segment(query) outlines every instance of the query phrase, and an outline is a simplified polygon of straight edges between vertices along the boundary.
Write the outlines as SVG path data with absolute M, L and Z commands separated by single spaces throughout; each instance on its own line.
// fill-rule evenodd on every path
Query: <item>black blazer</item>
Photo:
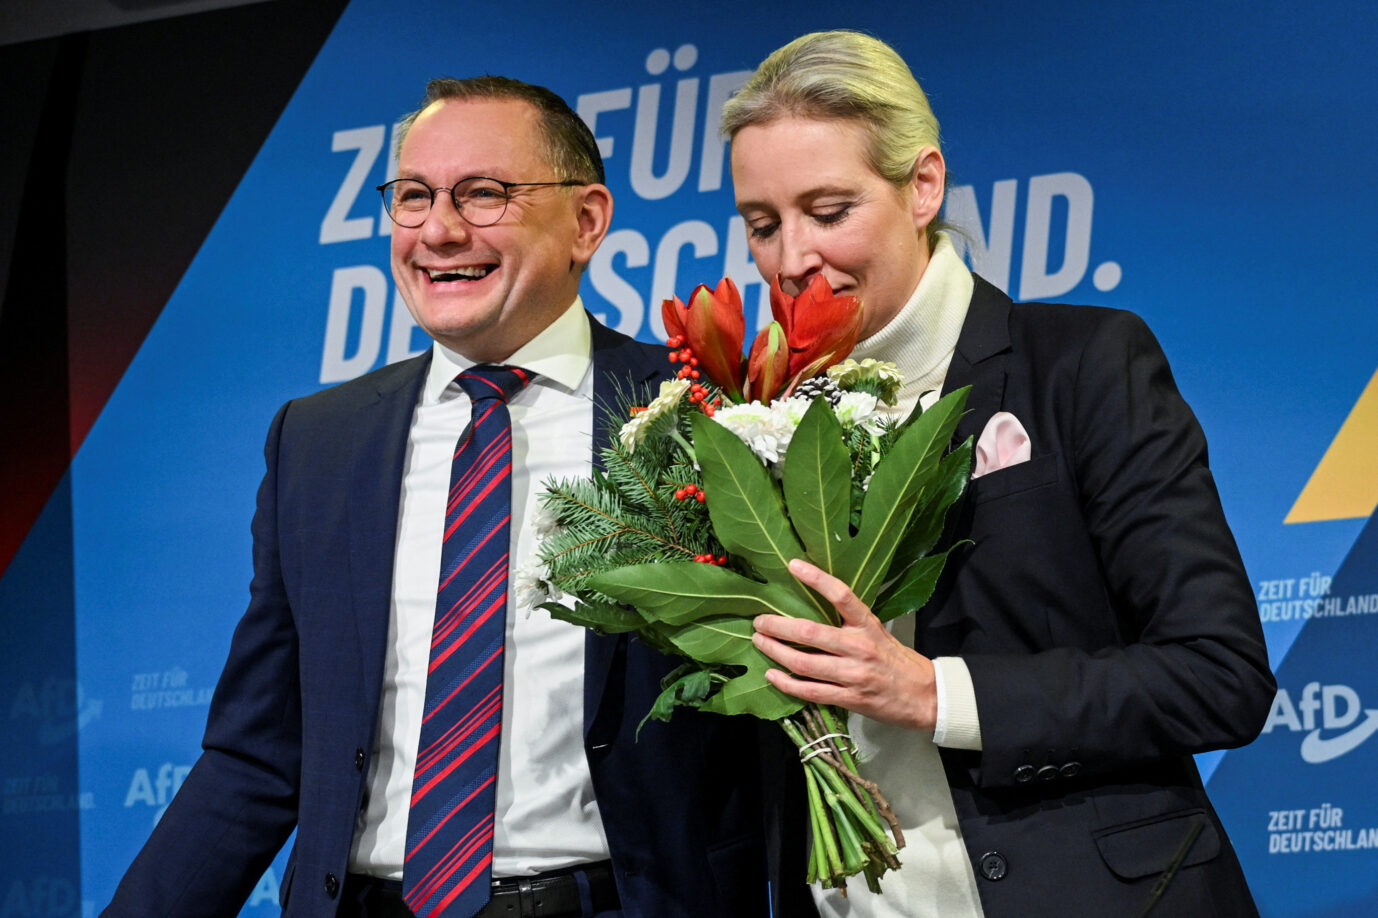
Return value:
M 425 354 L 284 406 L 272 424 L 265 451 L 267 465 L 254 522 L 254 571 L 250 605 L 239 625 L 211 706 L 202 755 L 121 884 L 107 916 L 234 916 L 294 827 L 297 840 L 281 885 L 284 915 L 327 918 L 338 906 L 376 730 L 387 633 L 400 487 L 410 422 L 429 361 Z M 590 635 L 585 657 L 585 746 L 625 913 L 640 918 L 767 915 L 769 910 L 761 790 L 754 759 L 756 724 L 749 719 L 678 712 L 671 724 L 649 723 L 633 736 L 673 662 L 628 638 Z M 594 322 L 595 403 L 613 405 L 616 383 L 644 383 L 669 373 L 664 349 L 633 341 Z M 592 438 L 596 450 L 606 441 L 602 430 Z
M 1031 437 L 1031 460 L 976 479 L 948 525 L 952 538 L 973 541 L 954 553 L 937 592 L 917 620 L 917 648 L 926 655 L 964 657 L 974 684 L 983 741 L 981 753 L 943 750 L 943 759 L 987 918 L 1083 915 L 1135 916 L 1195 825 L 1202 828 L 1154 914 L 1235 918 L 1256 913 L 1235 855 L 1204 791 L 1191 754 L 1250 742 L 1262 727 L 1275 692 L 1251 587 L 1220 505 L 1200 427 L 1178 392 L 1161 349 L 1143 321 L 1128 312 L 1090 307 L 1015 303 L 979 277 L 944 389 L 974 386 L 958 437 L 977 436 L 995 411 L 1013 412 Z

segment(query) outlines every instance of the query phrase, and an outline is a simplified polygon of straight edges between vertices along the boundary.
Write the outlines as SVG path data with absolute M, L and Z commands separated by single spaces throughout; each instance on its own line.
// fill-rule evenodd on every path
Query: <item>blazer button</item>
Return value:
M 989 881 L 999 881 L 1006 876 L 1008 869 L 1007 861 L 1003 855 L 994 851 L 982 855 L 979 864 L 981 875 Z
M 1082 766 L 1079 762 L 1073 761 L 1065 764 L 1061 766 L 1060 771 L 1061 776 L 1065 778 L 1072 778 L 1079 774 Z
M 336 876 L 332 873 L 327 873 L 324 883 L 324 890 L 329 898 L 334 899 L 339 891 L 339 884 Z
M 1032 765 L 1025 764 L 1017 767 L 1014 772 L 1014 780 L 1019 783 L 1026 783 L 1032 780 L 1035 775 L 1035 770 Z
M 362 771 L 365 763 L 365 754 L 361 747 L 355 750 L 354 764 L 357 771 Z
M 1059 769 L 1055 766 L 1047 765 L 1038 769 L 1036 776 L 1041 781 L 1049 781 L 1055 779 L 1059 776 Z

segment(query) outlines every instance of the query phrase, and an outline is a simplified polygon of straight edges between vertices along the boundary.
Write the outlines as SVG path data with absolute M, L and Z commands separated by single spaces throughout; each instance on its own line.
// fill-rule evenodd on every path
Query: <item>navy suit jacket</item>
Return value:
M 249 606 L 235 633 L 230 654 L 210 708 L 202 755 L 121 883 L 107 916 L 234 916 L 294 827 L 298 837 L 281 885 L 284 915 L 325 917 L 336 913 L 374 744 L 387 635 L 400 489 L 409 429 L 430 356 L 423 355 L 283 406 L 271 426 L 265 450 L 267 467 L 254 520 L 254 573 Z M 679 711 L 670 724 L 648 723 L 637 740 L 634 734 L 673 662 L 628 637 L 601 637 L 590 632 L 586 643 L 584 742 L 625 913 L 630 918 L 768 915 L 767 855 L 757 754 L 758 726 L 753 720 Z M 669 371 L 664 352 L 592 323 L 596 406 L 614 405 L 617 385 L 647 383 Z M 777 902 L 777 915 L 803 913 Z M 596 450 L 607 440 L 600 429 L 593 439 Z
M 987 918 L 1140 914 L 1152 887 L 1197 824 L 1201 829 L 1154 914 L 1230 918 L 1256 914 L 1237 859 L 1203 789 L 1192 753 L 1245 744 L 1258 735 L 1275 693 L 1252 592 L 1207 465 L 1205 437 L 1173 381 L 1165 356 L 1144 322 L 1128 312 L 1090 307 L 1015 303 L 979 277 L 944 389 L 973 386 L 958 437 L 977 436 L 996 411 L 1013 412 L 1030 436 L 1032 459 L 976 479 L 949 521 L 950 537 L 972 542 L 954 552 L 934 598 L 918 615 L 916 644 L 923 654 L 964 657 L 974 684 L 983 741 L 980 753 L 943 750 L 944 763 Z

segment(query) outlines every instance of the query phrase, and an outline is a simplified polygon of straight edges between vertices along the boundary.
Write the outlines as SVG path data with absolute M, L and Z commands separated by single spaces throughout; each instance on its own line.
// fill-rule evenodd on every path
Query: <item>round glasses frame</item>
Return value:
M 509 182 L 484 176 L 473 176 L 461 180 L 453 186 L 433 188 L 419 179 L 395 179 L 376 187 L 382 197 L 385 210 L 394 223 L 405 228 L 418 228 L 424 224 L 434 204 L 436 193 L 449 192 L 456 211 L 464 221 L 475 227 L 486 227 L 496 224 L 504 215 L 511 197 L 510 190 L 520 187 L 572 187 L 588 184 L 577 180 L 537 182 Z

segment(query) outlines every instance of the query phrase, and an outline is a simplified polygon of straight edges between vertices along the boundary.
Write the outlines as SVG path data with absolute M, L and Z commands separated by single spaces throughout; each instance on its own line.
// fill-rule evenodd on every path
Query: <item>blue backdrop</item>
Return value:
M 1373 158 L 1378 90 L 1371 59 L 1378 17 L 1372 4 L 1050 4 L 910 9 L 858 0 L 841 16 L 782 4 L 606 4 L 595 10 L 526 0 L 495 7 L 422 0 L 352 0 L 72 461 L 69 474 L 0 581 L 0 597 L 18 639 L 7 653 L 4 827 L 80 840 L 78 871 L 46 863 L 43 843 L 4 859 L 0 916 L 91 914 L 100 909 L 197 755 L 208 701 L 248 593 L 250 521 L 267 423 L 280 403 L 424 349 L 388 272 L 388 224 L 372 187 L 392 176 L 394 124 L 433 76 L 502 73 L 551 86 L 575 104 L 599 138 L 616 202 L 614 229 L 585 278 L 584 302 L 613 327 L 656 340 L 660 299 L 730 273 L 743 288 L 750 319 L 765 297 L 748 255 L 716 126 L 718 107 L 767 52 L 804 31 L 841 26 L 869 31 L 897 46 L 928 91 L 943 128 L 952 183 L 946 217 L 963 228 L 974 267 L 1016 297 L 1110 304 L 1140 312 L 1157 333 L 1211 442 L 1211 463 L 1257 592 L 1280 692 L 1262 737 L 1246 749 L 1202 757 L 1200 763 L 1265 916 L 1378 915 L 1378 706 L 1378 535 L 1371 520 L 1378 493 L 1378 318 L 1363 270 L 1378 204 Z M 22 643 L 26 623 L 41 615 L 72 622 L 75 663 Z M 282 859 L 262 880 L 245 914 L 274 916 Z M 76 772 L 52 762 L 74 740 Z

